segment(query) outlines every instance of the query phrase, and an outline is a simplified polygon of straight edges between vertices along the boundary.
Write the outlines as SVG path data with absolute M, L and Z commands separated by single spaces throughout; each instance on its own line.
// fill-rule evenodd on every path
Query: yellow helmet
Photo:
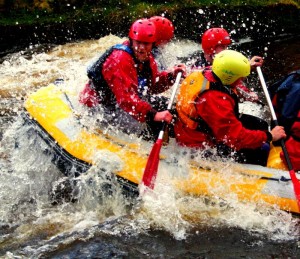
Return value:
M 212 70 L 218 77 L 224 85 L 229 85 L 233 83 L 238 79 L 242 77 L 247 77 L 250 73 L 250 63 L 248 59 L 242 54 L 239 52 L 232 50 L 224 50 L 219 53 L 215 55 L 214 62 L 213 60 Z

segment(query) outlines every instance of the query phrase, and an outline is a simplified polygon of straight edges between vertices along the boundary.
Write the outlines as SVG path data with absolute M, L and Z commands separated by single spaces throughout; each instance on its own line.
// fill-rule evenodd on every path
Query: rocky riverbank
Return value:
M 293 5 L 284 5 L 280 4 L 267 7 L 257 7 L 247 6 L 222 9 L 217 7 L 203 8 L 185 8 L 164 11 L 165 15 L 173 21 L 176 28 L 176 37 L 185 38 L 200 41 L 200 35 L 209 27 L 216 26 L 222 26 L 231 32 L 232 37 L 238 39 L 248 37 L 257 40 L 271 41 L 284 34 L 291 34 L 298 35 L 300 30 L 300 9 Z M 78 40 L 95 39 L 102 37 L 111 33 L 120 36 L 126 36 L 130 25 L 132 21 L 131 17 L 118 14 L 105 20 L 100 12 L 84 18 L 78 17 L 63 23 L 59 21 L 46 23 L 39 23 L 38 18 L 37 22 L 30 25 L 17 24 L 12 26 L 4 25 L 0 25 L 0 59 L 10 53 L 26 49 L 30 49 L 39 45 L 40 49 L 49 48 L 49 44 L 61 44 Z M 161 15 L 160 12 L 155 15 Z

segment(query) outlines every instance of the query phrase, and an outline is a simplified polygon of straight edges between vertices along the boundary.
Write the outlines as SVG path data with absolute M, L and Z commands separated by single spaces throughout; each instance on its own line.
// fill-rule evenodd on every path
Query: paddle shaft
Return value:
M 287 163 L 290 175 L 294 188 L 295 195 L 297 200 L 298 206 L 300 209 L 300 183 L 296 176 L 295 172 L 292 165 L 290 158 L 287 151 L 285 143 L 283 139 L 281 139 L 280 143 Z M 276 114 L 274 110 L 266 84 L 260 67 L 258 65 L 257 70 L 262 87 L 271 113 L 274 123 L 277 127 L 279 125 L 278 123 Z
M 148 158 L 146 166 L 144 172 L 142 180 L 142 183 L 147 187 L 153 189 L 154 187 L 154 182 L 157 174 L 159 161 L 159 156 L 163 141 L 164 132 L 167 125 L 167 124 L 164 120 L 162 127 L 160 131 L 157 139 L 153 146 Z M 169 101 L 167 109 L 170 111 L 175 98 L 175 97 L 182 73 L 180 71 L 177 75 L 173 88 L 172 94 Z
M 182 73 L 180 71 L 177 75 L 174 85 L 171 97 L 170 98 L 167 108 L 168 111 L 170 111 L 172 107 L 175 97 L 179 83 Z M 164 120 L 162 127 L 162 128 L 159 134 L 158 139 L 163 139 L 164 132 L 167 125 L 167 124 Z

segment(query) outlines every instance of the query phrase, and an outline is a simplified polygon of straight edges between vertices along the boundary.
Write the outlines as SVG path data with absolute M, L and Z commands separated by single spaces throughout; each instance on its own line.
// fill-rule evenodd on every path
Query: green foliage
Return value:
M 149 17 L 155 14 L 169 13 L 170 14 L 174 11 L 184 8 L 196 8 L 213 6 L 229 8 L 229 7 L 250 5 L 251 6 L 262 6 L 280 4 L 290 4 L 300 8 L 299 0 L 242 0 L 172 0 L 168 1 L 160 0 L 146 0 L 142 1 L 138 0 L 6 0 L 0 11 L 1 13 L 0 24 L 15 25 L 18 21 L 18 24 L 28 24 L 46 22 L 52 22 L 53 20 L 66 21 L 71 20 L 77 17 L 81 17 L 81 19 L 87 20 L 92 16 L 102 16 L 109 21 L 119 20 L 125 17 L 129 17 L 133 20 L 137 18 L 145 17 Z

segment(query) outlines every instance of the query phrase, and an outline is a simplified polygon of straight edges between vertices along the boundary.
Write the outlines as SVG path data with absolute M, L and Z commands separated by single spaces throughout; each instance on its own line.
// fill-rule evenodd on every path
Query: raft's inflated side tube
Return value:
M 81 125 L 64 97 L 64 92 L 53 84 L 42 88 L 27 98 L 24 106 L 28 113 L 27 120 L 34 124 L 38 133 L 45 141 L 49 147 L 49 151 L 55 154 L 54 162 L 66 173 L 76 168 L 78 174 L 83 173 L 97 161 L 97 155 L 107 154 L 118 158 L 120 166 L 110 172 L 116 176 L 122 187 L 132 193 L 138 193 L 138 185 L 141 181 L 148 156 L 147 151 L 141 150 L 139 145 L 131 146 L 133 144 L 112 136 L 108 136 L 102 132 L 95 132 Z M 239 200 L 247 202 L 259 202 L 263 200 L 269 204 L 278 206 L 280 209 L 299 214 L 299 210 L 288 171 L 279 170 L 261 166 L 236 164 L 232 164 L 232 175 L 224 174 L 214 167 L 208 169 L 201 167 L 201 161 L 187 161 L 185 169 L 180 169 L 180 164 L 170 163 L 162 157 L 160 175 L 166 173 L 166 169 L 170 173 L 168 181 L 181 195 L 205 196 L 212 197 L 217 196 L 226 198 L 230 193 L 234 193 Z M 177 177 L 178 170 L 185 170 L 185 177 Z
M 26 125 L 30 125 L 36 133 L 48 146 L 47 150 L 42 150 L 52 156 L 51 162 L 56 166 L 59 170 L 63 174 L 68 177 L 77 177 L 86 172 L 91 168 L 91 165 L 84 161 L 80 160 L 73 156 L 64 149 L 58 145 L 57 141 L 54 140 L 38 123 L 29 116 L 28 112 L 25 111 L 22 115 L 24 121 Z M 122 177 L 116 175 L 118 183 L 122 186 L 123 190 L 123 194 L 128 197 L 139 196 L 138 185 L 133 183 Z
M 287 166 L 286 166 L 280 157 L 280 152 L 281 154 L 282 150 L 281 146 L 275 146 L 272 144 L 271 143 L 271 147 L 267 163 L 267 167 L 279 169 L 284 170 L 288 170 Z

